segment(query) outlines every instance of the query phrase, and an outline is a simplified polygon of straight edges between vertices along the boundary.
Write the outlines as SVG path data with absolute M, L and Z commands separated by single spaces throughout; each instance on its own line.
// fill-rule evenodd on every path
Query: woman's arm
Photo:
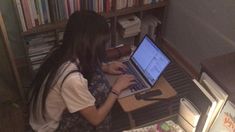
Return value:
M 121 75 L 117 80 L 113 86 L 112 89 L 113 92 L 110 92 L 106 100 L 103 105 L 99 108 L 94 107 L 96 106 L 91 106 L 80 110 L 80 112 L 92 125 L 96 126 L 100 124 L 105 118 L 111 109 L 116 100 L 117 100 L 118 96 L 122 90 L 133 84 L 134 84 L 134 77 L 131 75 Z
M 92 125 L 97 126 L 103 121 L 111 109 L 116 100 L 118 96 L 115 95 L 111 93 L 108 96 L 108 97 L 104 104 L 98 109 L 94 106 L 91 106 L 81 110 L 80 112 Z
M 105 73 L 112 74 L 122 74 L 124 69 L 127 67 L 121 62 L 117 61 L 113 61 L 108 63 L 103 63 L 102 65 L 102 69 Z

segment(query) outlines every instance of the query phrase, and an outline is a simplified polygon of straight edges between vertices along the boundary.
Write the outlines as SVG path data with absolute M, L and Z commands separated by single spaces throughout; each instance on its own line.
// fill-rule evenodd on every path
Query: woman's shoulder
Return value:
M 74 71 L 80 72 L 79 69 L 78 63 L 77 65 L 75 62 L 68 61 L 64 63 L 60 66 L 60 67 L 58 71 L 60 74 L 63 73 Z
M 58 75 L 61 81 L 62 80 L 66 80 L 70 79 L 79 81 L 80 80 L 84 80 L 85 79 L 80 71 L 78 64 L 77 64 L 74 62 L 69 61 L 65 63 L 61 66 L 61 67 L 59 71 Z

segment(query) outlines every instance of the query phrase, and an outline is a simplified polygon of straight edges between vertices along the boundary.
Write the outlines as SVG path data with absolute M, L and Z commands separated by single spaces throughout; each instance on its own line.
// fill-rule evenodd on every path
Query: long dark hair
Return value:
M 40 68 L 32 83 L 32 90 L 30 93 L 29 99 L 32 113 L 33 112 L 35 116 L 39 109 L 44 119 L 46 99 L 48 95 L 50 89 L 54 86 L 56 81 L 55 78 L 59 71 L 59 68 L 65 63 L 69 61 L 74 62 L 79 70 L 88 81 L 88 85 L 96 68 L 99 67 L 105 56 L 105 50 L 106 44 L 110 37 L 110 30 L 105 18 L 92 11 L 75 11 L 70 17 L 66 26 L 63 39 L 63 44 L 54 50 L 47 58 Z M 79 64 L 75 63 L 79 60 Z

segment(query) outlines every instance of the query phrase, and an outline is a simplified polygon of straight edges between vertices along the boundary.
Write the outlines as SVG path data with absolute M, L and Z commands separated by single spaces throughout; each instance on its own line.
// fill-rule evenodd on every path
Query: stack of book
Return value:
M 178 124 L 183 128 L 184 128 L 185 131 L 190 132 L 194 132 L 196 129 L 196 127 L 200 117 L 200 111 L 198 109 L 192 102 L 185 98 L 181 98 L 180 100 L 180 104 L 178 120 Z
M 189 100 L 188 102 L 190 102 L 194 105 L 187 105 L 190 103 L 186 103 L 185 107 L 179 111 L 180 115 L 182 115 L 183 119 L 179 119 L 179 124 L 187 131 L 192 132 L 196 131 L 197 132 L 207 132 L 210 130 L 219 114 L 227 101 L 228 95 L 225 91 L 210 78 L 206 73 L 202 73 L 202 74 L 199 81 L 195 79 L 192 80 L 196 87 L 192 90 L 186 98 Z M 187 102 L 185 99 L 184 102 Z M 186 122 L 182 121 L 186 120 Z
M 142 19 L 141 24 L 141 33 L 140 35 L 142 39 L 146 34 L 154 40 L 155 40 L 157 32 L 157 28 L 161 22 L 158 18 L 152 15 L 147 15 Z
M 228 98 L 228 94 L 212 79 L 204 72 L 203 72 L 200 79 L 200 83 L 209 93 L 214 99 L 216 103 L 214 110 L 213 109 L 212 113 L 208 113 L 208 118 L 207 116 L 208 124 L 209 125 L 205 124 L 204 128 L 203 126 L 203 131 L 208 131 L 211 127 L 215 120 L 218 116 L 226 102 Z
M 32 67 L 33 71 L 37 71 L 40 66 L 44 60 L 44 59 L 48 54 L 53 47 L 55 46 L 56 40 L 54 33 L 55 32 L 49 32 L 47 33 L 34 36 L 28 37 L 26 41 L 28 48 L 28 53 L 30 62 L 32 65 Z
M 119 19 L 118 18 L 119 30 L 120 35 L 124 38 L 135 36 L 140 32 L 141 25 L 141 21 L 138 17 L 134 15 L 129 15 L 131 16 L 126 16 Z

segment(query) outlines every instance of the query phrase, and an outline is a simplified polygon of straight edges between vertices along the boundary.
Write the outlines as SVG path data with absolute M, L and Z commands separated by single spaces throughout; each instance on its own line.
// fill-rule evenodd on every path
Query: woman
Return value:
M 120 75 L 111 88 L 103 76 L 103 72 L 111 74 L 121 74 L 122 69 L 126 67 L 120 62 L 114 62 L 106 64 L 104 63 L 106 45 L 110 37 L 110 30 L 105 18 L 91 11 L 82 11 L 80 12 L 76 12 L 71 15 L 69 19 L 64 33 L 63 44 L 52 52 L 52 53 L 41 66 L 32 84 L 32 89 L 30 101 L 30 126 L 36 131 L 46 132 L 51 131 L 67 131 L 71 132 L 74 131 L 78 132 L 91 131 L 109 131 L 110 127 L 110 117 L 109 112 L 121 91 L 134 83 L 134 77 L 130 75 Z

